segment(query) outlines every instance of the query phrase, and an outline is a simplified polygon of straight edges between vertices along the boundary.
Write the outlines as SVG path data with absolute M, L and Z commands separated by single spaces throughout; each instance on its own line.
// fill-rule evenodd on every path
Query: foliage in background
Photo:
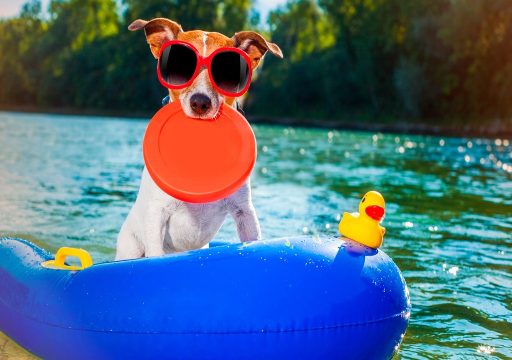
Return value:
M 314 1 L 301 0 L 291 3 L 270 15 L 273 39 L 284 47 L 288 58 L 284 63 L 267 59 L 267 66 L 253 90 L 251 102 L 258 112 L 270 109 L 277 116 L 301 115 L 334 118 L 349 118 L 354 115 L 432 119 L 456 118 L 477 121 L 505 118 L 509 119 L 512 113 L 512 2 L 505 0 L 418 0 L 414 1 L 392 0 L 320 0 L 318 5 Z M 317 30 L 321 29 L 329 29 L 320 37 Z M 335 38 L 334 42 L 325 39 L 329 33 Z M 316 44 L 308 48 L 303 41 Z
M 250 115 L 349 119 L 355 116 L 431 119 L 461 118 L 473 122 L 512 117 L 512 103 L 512 3 L 508 0 L 343 0 L 292 0 L 285 6 L 271 13 L 268 20 L 270 36 L 283 50 L 286 59 L 281 60 L 268 56 L 248 96 L 247 105 Z M 123 0 L 120 8 L 115 0 L 52 0 L 45 16 L 38 0 L 26 4 L 18 17 L 0 20 L 0 104 L 9 105 L 115 110 L 123 112 L 154 112 L 165 93 L 155 78 L 155 64 L 141 33 L 130 33 L 125 27 L 136 18 L 168 17 L 181 23 L 185 29 L 198 28 L 217 31 L 230 35 L 239 30 L 258 27 L 258 15 L 251 7 L 251 0 Z

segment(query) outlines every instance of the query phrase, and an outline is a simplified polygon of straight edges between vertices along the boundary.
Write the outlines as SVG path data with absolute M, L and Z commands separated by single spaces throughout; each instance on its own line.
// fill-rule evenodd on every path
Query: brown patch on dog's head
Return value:
M 143 28 L 152 53 L 155 58 L 158 58 L 162 45 L 167 41 L 177 39 L 191 43 L 200 52 L 202 56 L 207 56 L 218 48 L 231 46 L 237 47 L 246 52 L 251 60 L 252 70 L 256 69 L 264 55 L 269 51 L 279 58 L 283 58 L 282 52 L 278 45 L 267 41 L 261 34 L 251 31 L 244 31 L 236 33 L 231 39 L 222 34 L 215 32 L 207 32 L 196 30 L 184 32 L 180 24 L 166 18 L 156 18 L 149 21 L 140 19 L 136 20 L 129 25 L 128 29 L 134 32 Z M 204 35 L 207 34 L 208 41 L 204 50 Z
M 244 31 L 236 33 L 233 37 L 233 46 L 237 47 L 246 52 L 251 60 L 253 70 L 257 68 L 261 60 L 268 50 L 274 55 L 280 58 L 283 58 L 283 54 L 279 46 L 264 39 L 264 37 L 258 33 L 251 31 Z
M 156 18 L 149 21 L 138 19 L 131 23 L 128 28 L 131 31 L 136 31 L 144 28 L 145 35 L 151 51 L 154 57 L 158 59 L 162 45 L 166 42 L 177 38 L 179 34 L 183 32 L 181 26 L 177 23 L 171 20 L 164 18 Z

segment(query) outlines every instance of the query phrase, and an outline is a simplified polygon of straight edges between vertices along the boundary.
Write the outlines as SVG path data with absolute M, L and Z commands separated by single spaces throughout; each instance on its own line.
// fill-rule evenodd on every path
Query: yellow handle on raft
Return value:
M 50 260 L 42 263 L 41 265 L 46 268 L 60 270 L 76 271 L 85 269 L 93 265 L 92 259 L 90 255 L 86 250 L 75 248 L 65 247 L 61 247 L 57 252 L 54 260 Z M 72 265 L 66 265 L 65 262 L 68 257 L 75 257 L 79 259 L 81 264 L 80 266 Z

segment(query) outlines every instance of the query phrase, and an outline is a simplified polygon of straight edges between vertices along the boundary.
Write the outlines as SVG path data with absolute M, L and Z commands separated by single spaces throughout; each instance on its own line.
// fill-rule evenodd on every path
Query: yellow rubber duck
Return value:
M 369 191 L 364 196 L 359 205 L 359 213 L 349 213 L 345 212 L 339 224 L 339 231 L 343 236 L 374 249 L 379 248 L 382 244 L 385 232 L 385 228 L 379 225 L 383 218 L 385 213 L 385 202 L 383 197 L 378 191 Z

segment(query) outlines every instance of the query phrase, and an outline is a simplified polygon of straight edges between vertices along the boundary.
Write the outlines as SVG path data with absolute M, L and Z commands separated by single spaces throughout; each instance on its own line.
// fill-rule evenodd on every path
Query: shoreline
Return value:
M 512 138 L 512 125 L 507 126 L 506 124 L 500 122 L 492 124 L 485 124 L 479 127 L 473 125 L 445 124 L 447 125 L 431 124 L 417 121 L 413 122 L 407 122 L 399 121 L 394 123 L 376 122 L 350 122 L 342 120 L 324 120 L 284 118 L 276 118 L 260 116 L 247 116 L 251 123 L 258 124 L 271 124 L 290 126 L 296 126 L 310 128 L 317 128 L 343 130 L 392 134 L 424 135 L 429 136 L 464 137 L 497 138 Z
M 409 123 L 401 120 L 393 123 L 379 121 L 373 122 L 368 121 L 350 122 L 345 120 L 311 119 L 304 119 L 289 117 L 279 117 L 255 115 L 245 115 L 249 122 L 255 124 L 327 129 L 401 134 L 458 137 L 508 138 L 512 138 L 512 120 L 508 125 L 505 121 L 496 120 L 481 124 L 469 124 L 464 125 L 453 123 L 441 125 L 413 119 Z M 48 108 L 9 106 L 0 106 L 0 112 L 10 112 L 36 114 L 60 115 L 90 116 L 135 119 L 150 119 L 153 114 L 144 111 L 136 112 L 130 112 L 87 109 L 65 108 Z

